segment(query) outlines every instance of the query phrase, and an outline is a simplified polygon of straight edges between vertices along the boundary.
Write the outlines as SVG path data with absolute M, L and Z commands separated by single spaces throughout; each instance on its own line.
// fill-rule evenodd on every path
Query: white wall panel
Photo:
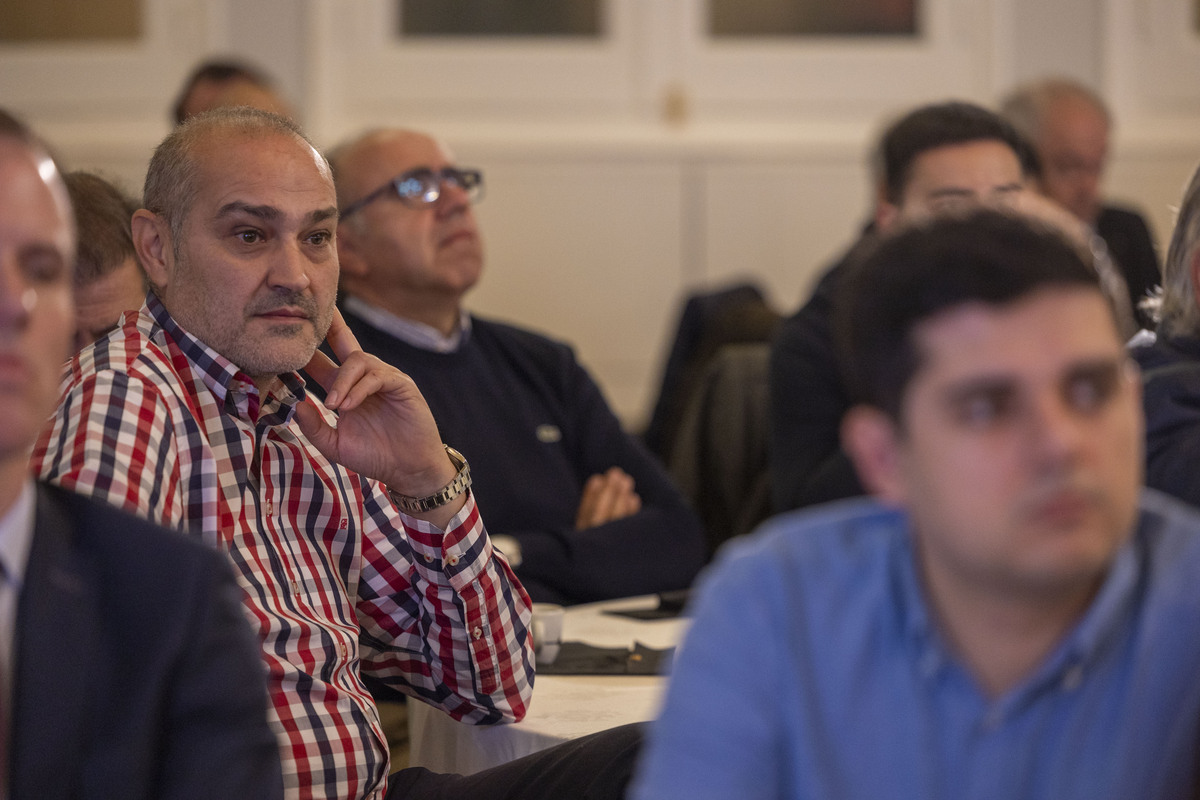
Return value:
M 462 159 L 487 169 L 488 197 L 479 209 L 490 253 L 487 274 L 471 303 L 482 312 L 521 322 L 573 343 L 626 419 L 635 425 L 646 416 L 680 298 L 689 290 L 748 274 L 764 283 L 780 311 L 795 309 L 820 271 L 856 235 L 870 202 L 863 156 L 883 117 L 912 104 L 957 95 L 988 102 L 1017 80 L 1051 67 L 1083 78 L 1114 100 L 1118 124 L 1109 184 L 1112 194 L 1146 209 L 1161 245 L 1166 241 L 1182 184 L 1200 158 L 1200 39 L 1189 16 L 1189 0 L 924 0 L 926 37 L 915 42 L 733 44 L 701 36 L 701 0 L 611 0 L 607 37 L 580 47 L 544 42 L 417 44 L 394 39 L 392 0 L 146 0 L 148 27 L 144 42 L 120 46 L 0 46 L 0 103 L 28 117 L 73 168 L 100 168 L 138 192 L 149 153 L 167 130 L 167 110 L 180 82 L 199 57 L 223 51 L 258 61 L 279 79 L 317 143 L 326 145 L 364 127 L 394 123 L 423 127 L 450 140 Z
M 708 275 L 710 280 L 732 279 L 746 274 L 759 280 L 780 312 L 791 313 L 809 293 L 819 274 L 855 240 L 870 208 L 869 182 L 863 156 L 850 147 L 840 158 L 814 158 L 799 152 L 794 159 L 762 163 L 755 160 L 725 161 L 708 166 L 705 188 Z
M 615 408 L 628 420 L 637 420 L 650 400 L 647 395 L 673 315 L 681 278 L 681 172 L 676 164 L 654 160 L 585 158 L 576 161 L 542 160 L 532 153 L 522 159 L 473 159 L 459 147 L 459 158 L 486 168 L 487 198 L 478 208 L 488 254 L 484 279 L 469 299 L 471 309 L 533 328 L 575 345 L 579 358 L 593 370 Z

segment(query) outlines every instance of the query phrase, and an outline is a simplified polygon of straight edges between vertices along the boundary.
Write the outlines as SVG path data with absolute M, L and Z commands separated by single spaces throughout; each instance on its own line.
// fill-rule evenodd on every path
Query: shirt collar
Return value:
M 343 307 L 369 324 L 416 348 L 439 353 L 450 353 L 455 352 L 468 341 L 471 329 L 470 315 L 464 310 L 460 310 L 458 324 L 448 337 L 433 327 L 410 319 L 403 318 L 352 295 L 346 295 L 343 300 Z
M 926 658 L 931 659 L 942 655 L 935 630 L 931 624 L 923 589 L 920 583 L 916 563 L 916 553 L 912 543 L 911 523 L 907 515 L 903 515 L 903 533 L 893 541 L 890 562 L 894 596 L 900 617 L 900 623 L 906 636 L 917 644 L 923 651 L 932 649 Z
M 18 593 L 23 582 L 33 533 L 35 514 L 35 502 L 36 492 L 31 478 L 25 482 L 17 499 L 10 510 L 0 518 L 0 569 L 3 573 L 5 581 L 11 583 Z
M 296 404 L 305 396 L 305 383 L 297 372 L 281 373 L 279 377 L 282 387 L 277 382 L 264 403 L 253 381 L 228 359 L 188 332 L 175 321 L 155 293 L 151 292 L 147 298 L 145 307 L 153 320 L 174 343 L 207 388 L 221 404 L 224 412 L 233 416 L 270 424 L 281 424 L 290 420 Z
M 1060 685 L 1069 673 L 1087 669 L 1101 654 L 1120 629 L 1135 600 L 1144 558 L 1140 537 L 1136 533 L 1118 550 L 1100 587 L 1084 615 L 1037 670 L 1012 693 L 1019 697 L 1049 685 Z M 892 556 L 893 591 L 901 617 L 902 629 L 914 645 L 919 665 L 927 677 L 932 677 L 943 666 L 954 659 L 932 621 L 924 590 L 919 579 L 910 521 L 906 517 L 904 535 L 897 537 Z

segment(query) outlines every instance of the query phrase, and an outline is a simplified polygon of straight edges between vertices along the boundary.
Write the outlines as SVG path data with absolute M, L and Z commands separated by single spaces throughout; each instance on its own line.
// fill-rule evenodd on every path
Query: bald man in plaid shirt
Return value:
M 623 771 L 635 748 L 624 733 L 618 746 L 580 744 L 528 766 L 475 780 L 410 773 L 388 786 L 388 750 L 371 693 L 407 693 L 440 707 L 457 719 L 480 724 L 519 720 L 525 713 L 533 681 L 527 595 L 487 536 L 470 490 L 469 470 L 459 454 L 443 446 L 430 411 L 410 378 L 362 351 L 333 308 L 338 272 L 334 235 L 339 214 L 328 164 L 291 121 L 263 112 L 236 108 L 200 115 L 167 137 L 150 162 L 142 208 L 132 218 L 134 240 L 153 287 L 140 311 L 126 313 L 119 328 L 72 359 L 58 409 L 35 449 L 33 464 L 42 477 L 192 534 L 228 552 L 244 592 L 245 609 L 263 644 L 287 790 L 292 797 L 333 798 L 538 796 L 525 774 L 563 782 L 545 792 L 575 791 L 572 769 L 603 753 L 586 771 Z M 323 404 L 305 391 L 301 367 L 328 391 Z M 327 337 L 341 367 L 316 350 Z

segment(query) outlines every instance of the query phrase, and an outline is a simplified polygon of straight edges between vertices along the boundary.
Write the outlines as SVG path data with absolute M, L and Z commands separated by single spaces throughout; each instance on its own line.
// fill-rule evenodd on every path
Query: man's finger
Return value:
M 335 307 L 332 321 L 326 336 L 332 350 L 339 360 L 343 362 L 354 352 L 362 350 L 356 338 L 346 324 L 339 310 Z
M 598 525 L 610 521 L 614 516 L 622 497 L 622 489 L 618 482 L 608 479 L 603 482 L 602 488 L 598 494 L 591 515 L 591 525 Z
M 593 526 L 592 517 L 602 478 L 600 474 L 589 476 L 584 485 L 576 520 L 576 529 L 581 530 Z
M 298 403 L 295 408 L 294 418 L 302 432 L 321 453 L 331 460 L 336 461 L 336 455 L 333 443 L 336 432 L 324 419 L 313 403 L 312 398 L 307 398 L 302 402 Z
M 328 390 L 335 379 L 338 371 L 338 365 L 318 348 L 303 369 L 306 373 L 320 384 L 324 389 Z

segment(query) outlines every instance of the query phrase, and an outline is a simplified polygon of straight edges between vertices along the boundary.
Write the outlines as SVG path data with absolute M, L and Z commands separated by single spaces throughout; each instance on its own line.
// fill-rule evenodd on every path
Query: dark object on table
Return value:
M 632 650 L 624 648 L 603 648 L 576 641 L 562 642 L 560 652 L 552 664 L 537 664 L 537 675 L 650 675 L 665 674 L 669 672 L 675 648 L 654 649 L 636 642 Z

